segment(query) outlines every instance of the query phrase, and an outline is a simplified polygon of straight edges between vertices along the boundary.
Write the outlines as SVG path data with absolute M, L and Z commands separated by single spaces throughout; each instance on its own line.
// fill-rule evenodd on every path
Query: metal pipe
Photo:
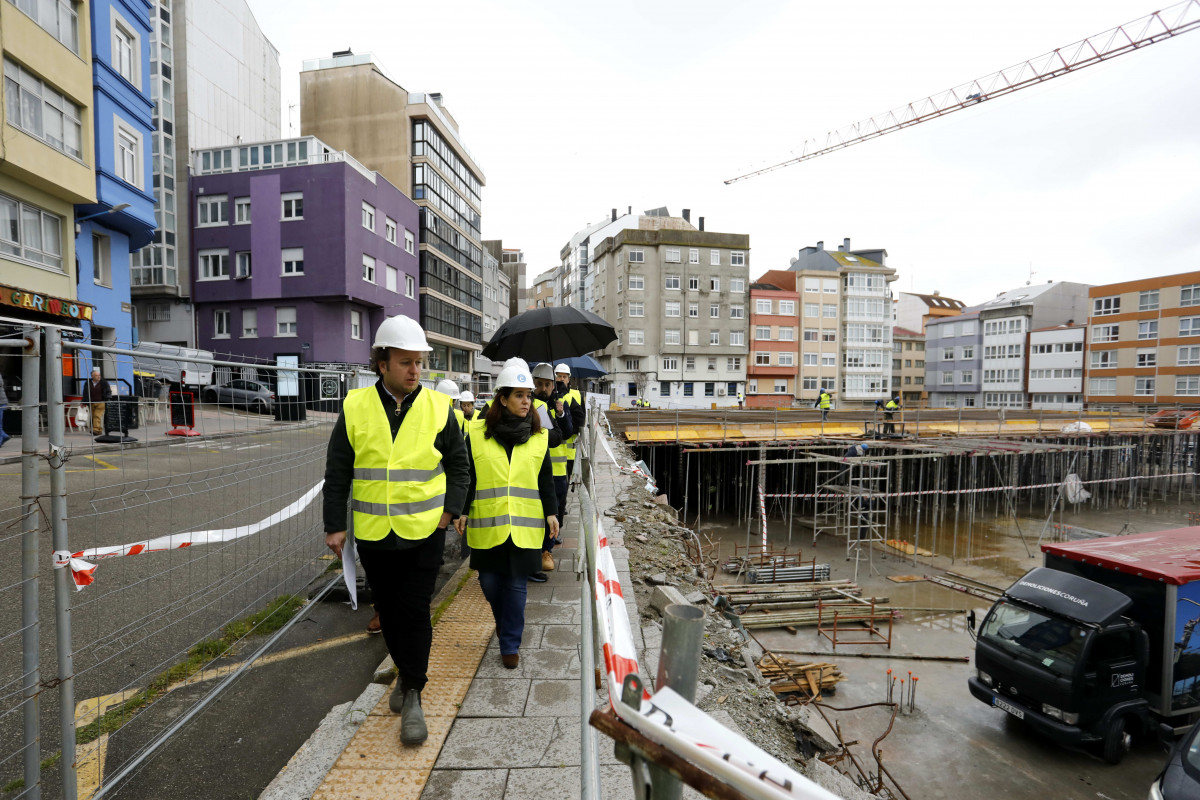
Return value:
M 250 362 L 237 362 L 207 359 L 158 353 L 145 353 L 146 360 L 166 360 L 180 362 L 199 362 L 212 366 L 223 366 L 241 368 L 253 367 L 258 368 L 273 368 L 278 365 Z M 129 357 L 131 350 L 67 341 L 62 343 L 62 347 L 69 350 L 83 351 L 114 354 Z M 332 370 L 299 366 L 292 367 L 280 368 L 290 372 L 304 372 L 316 374 L 329 372 Z
M 40 799 L 40 737 L 39 694 L 40 676 L 39 643 L 40 636 L 38 559 L 39 555 L 39 507 L 37 501 L 40 491 L 38 471 L 40 394 L 40 353 L 38 330 L 29 326 L 22 341 L 29 343 L 22 355 L 22 422 L 21 445 L 22 452 L 21 493 L 22 517 L 22 593 L 23 723 L 23 761 L 26 796 L 34 800 Z
M 0 349 L 19 349 L 26 350 L 34 347 L 34 338 L 37 333 L 26 333 L 23 338 L 0 338 Z
M 47 397 L 47 428 L 50 451 L 50 515 L 53 551 L 70 551 L 67 527 L 65 421 L 64 417 L 61 330 L 49 327 L 45 332 L 45 374 Z M 54 570 L 55 619 L 59 688 L 59 710 L 62 754 L 60 770 L 64 800 L 77 800 L 77 781 L 75 767 L 75 713 L 73 651 L 71 628 L 71 593 L 75 590 L 68 565 L 64 564 Z
M 600 784 L 597 743 L 594 730 L 588 723 L 595 704 L 593 621 L 594 605 L 592 598 L 590 577 L 592 569 L 584 547 L 584 557 L 581 561 L 581 612 L 582 621 L 580 646 L 581 670 L 580 688 L 581 694 L 581 800 L 591 800 L 598 796 Z M 581 530 L 581 535 L 587 534 Z
M 655 684 L 656 690 L 668 686 L 690 703 L 694 702 L 697 688 L 701 641 L 704 627 L 704 612 L 696 606 L 673 604 L 666 607 L 663 614 L 663 631 L 658 670 Z M 650 772 L 655 800 L 678 800 L 682 793 L 682 783 L 666 769 L 657 765 L 650 765 Z

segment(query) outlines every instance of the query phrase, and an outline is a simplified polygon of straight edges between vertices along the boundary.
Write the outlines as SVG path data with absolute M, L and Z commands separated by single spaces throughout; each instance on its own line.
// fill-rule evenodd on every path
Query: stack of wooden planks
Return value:
M 818 604 L 823 604 L 827 609 L 833 606 L 869 607 L 870 602 L 861 598 L 861 588 L 850 580 L 819 581 L 802 585 L 790 584 L 724 585 L 714 587 L 718 594 L 725 596 L 733 608 L 738 611 L 744 628 L 753 628 L 816 625 L 819 617 Z M 876 610 L 883 610 L 888 598 L 874 598 Z
M 831 694 L 836 691 L 836 684 L 847 679 L 834 664 L 827 662 L 800 662 L 767 652 L 758 663 L 759 672 L 770 682 L 770 686 L 774 693 L 780 695 L 802 695 L 794 700 L 798 702 L 806 702 L 811 699 L 819 699 L 823 691 Z

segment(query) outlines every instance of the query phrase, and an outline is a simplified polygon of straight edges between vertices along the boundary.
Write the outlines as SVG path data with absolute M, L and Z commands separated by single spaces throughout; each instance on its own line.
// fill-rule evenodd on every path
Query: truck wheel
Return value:
M 1114 765 L 1118 765 L 1131 748 L 1132 738 L 1126 728 L 1126 722 L 1124 717 L 1117 717 L 1110 724 L 1103 741 L 1103 757 L 1106 762 Z

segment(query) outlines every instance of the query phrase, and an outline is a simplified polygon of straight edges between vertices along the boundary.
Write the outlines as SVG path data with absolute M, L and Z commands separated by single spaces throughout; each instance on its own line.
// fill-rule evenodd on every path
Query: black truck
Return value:
M 1129 750 L 1133 736 L 1148 733 L 1158 719 L 1181 731 L 1200 717 L 1200 617 L 1200 527 L 1042 546 L 1045 562 L 1015 582 L 987 613 L 977 634 L 975 674 L 967 681 L 974 697 L 1019 719 L 1065 746 L 1098 746 L 1105 760 L 1116 765 Z

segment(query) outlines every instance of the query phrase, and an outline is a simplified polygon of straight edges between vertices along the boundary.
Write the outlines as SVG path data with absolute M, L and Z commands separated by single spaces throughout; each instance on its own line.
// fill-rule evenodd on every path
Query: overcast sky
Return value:
M 901 291 L 940 292 L 973 304 L 1032 279 L 1100 283 L 1200 269 L 1200 34 L 1191 32 L 1068 76 L 827 156 L 728 186 L 723 181 L 757 167 L 785 160 L 806 139 L 1026 60 L 1164 7 L 1147 0 L 1009 0 L 1005 2 L 747 2 L 624 0 L 585 4 L 507 0 L 413 2 L 392 0 L 249 0 L 262 28 L 281 53 L 285 136 L 302 60 L 344 49 L 374 53 L 393 79 L 410 91 L 441 91 L 465 141 L 485 172 L 483 234 L 525 251 L 530 277 L 559 263 L 559 251 L 573 233 L 613 209 L 690 208 L 709 230 L 750 234 L 750 276 L 787 266 L 798 249 L 822 240 L 831 248 L 850 236 L 853 248 L 886 248 Z M 299 107 L 290 116 L 299 134 Z

